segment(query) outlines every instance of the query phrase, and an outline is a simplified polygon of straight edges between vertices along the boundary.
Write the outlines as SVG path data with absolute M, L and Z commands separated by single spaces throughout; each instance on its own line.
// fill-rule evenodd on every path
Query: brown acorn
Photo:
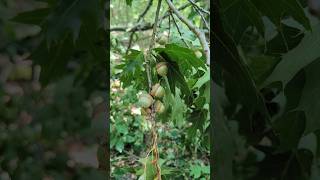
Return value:
M 167 64 L 166 62 L 161 62 L 156 65 L 156 69 L 157 73 L 161 76 L 166 76 L 168 71 Z
M 165 92 L 164 88 L 158 83 L 153 86 L 150 94 L 154 97 L 162 98 L 164 96 Z

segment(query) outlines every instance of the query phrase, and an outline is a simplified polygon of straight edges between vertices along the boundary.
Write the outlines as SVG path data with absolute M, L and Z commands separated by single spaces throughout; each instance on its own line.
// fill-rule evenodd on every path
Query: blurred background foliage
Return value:
M 88 37 L 104 38 L 98 32 L 93 36 L 85 36 L 83 29 L 87 28 L 90 33 L 104 25 L 89 24 L 84 20 L 89 17 L 94 17 L 103 12 L 97 8 L 96 3 L 92 3 L 84 10 L 82 1 L 73 8 L 71 14 L 66 13 L 73 1 L 0 0 L 0 7 L 0 180 L 33 180 L 37 179 L 47 180 L 70 179 L 106 179 L 106 172 L 99 170 L 99 164 L 97 158 L 97 150 L 99 145 L 106 133 L 105 110 L 106 81 L 99 77 L 105 76 L 106 62 L 105 56 L 99 56 L 93 55 L 83 50 L 87 49 L 84 39 Z M 78 32 L 78 36 L 73 36 L 76 43 L 72 45 L 66 37 L 70 36 L 67 28 L 71 28 L 74 32 Z M 88 12 L 91 7 L 97 15 L 88 13 L 80 16 L 80 12 Z M 62 25 L 58 23 L 62 14 L 66 16 Z M 77 25 L 72 22 L 77 22 L 81 24 L 81 28 Z M 97 47 L 94 51 L 100 51 Z
M 152 26 L 158 1 L 153 1 L 146 15 L 137 23 L 139 16 L 149 4 L 149 0 L 136 1 L 112 0 L 110 6 L 111 17 L 110 21 L 111 29 L 111 78 L 110 82 L 111 86 L 110 98 L 111 108 L 110 114 L 111 120 L 111 137 L 110 141 L 111 155 L 111 176 L 115 179 L 138 179 L 143 173 L 143 163 L 150 146 L 151 137 L 150 124 L 146 117 L 141 115 L 141 109 L 137 102 L 139 93 L 148 88 L 143 56 L 140 54 L 149 47 L 152 33 Z M 178 64 L 178 70 L 185 77 L 187 86 L 176 88 L 176 92 L 171 95 L 175 99 L 170 99 L 171 93 L 167 91 L 163 101 L 168 111 L 163 115 L 157 116 L 157 129 L 161 171 L 163 179 L 209 179 L 210 172 L 209 157 L 209 141 L 208 136 L 209 118 L 208 114 L 209 78 L 208 69 L 191 66 L 185 62 L 185 57 L 191 61 L 197 61 L 205 68 L 204 59 L 197 59 L 194 55 L 194 50 L 201 48 L 199 42 L 190 30 L 174 16 L 182 34 L 180 35 L 173 23 L 172 19 L 164 18 L 158 30 L 158 37 L 166 38 L 170 30 L 170 37 L 166 42 L 167 46 L 160 45 L 157 39 L 156 48 L 160 51 L 170 51 Z M 197 26 L 203 28 L 203 23 L 190 4 L 180 12 Z M 128 50 L 131 34 L 128 30 L 138 25 L 148 30 L 137 31 L 133 34 L 131 49 L 128 56 L 125 55 Z M 185 97 L 189 97 L 193 92 L 193 97 L 198 97 L 199 111 L 195 111 L 196 103 L 196 98 L 191 98 L 191 105 L 185 101 Z M 165 1 L 161 2 L 160 18 L 168 9 Z M 186 6 L 190 1 L 174 1 L 176 7 Z M 196 3 L 205 9 L 209 8 L 209 0 Z M 169 76 L 170 81 L 180 82 L 176 76 Z M 189 44 L 191 48 L 186 48 L 181 38 Z M 167 89 L 165 82 L 160 82 Z M 193 88 L 197 82 L 199 87 Z M 157 82 L 157 77 L 152 80 Z M 184 55 L 180 54 L 183 49 Z M 171 26 L 169 31 L 169 22 Z
M 320 128 L 319 117 L 319 89 L 320 85 L 319 66 L 320 49 L 319 42 L 319 14 L 320 10 L 319 1 L 315 0 L 270 0 L 266 1 L 254 0 L 250 1 L 220 0 L 219 5 L 214 4 L 213 9 L 215 20 L 216 43 L 214 47 L 215 63 L 212 75 L 214 99 L 213 104 L 214 108 L 213 127 L 213 147 L 214 175 L 216 179 L 231 180 L 282 180 L 286 179 L 295 180 L 313 180 L 320 179 L 319 166 L 319 132 Z

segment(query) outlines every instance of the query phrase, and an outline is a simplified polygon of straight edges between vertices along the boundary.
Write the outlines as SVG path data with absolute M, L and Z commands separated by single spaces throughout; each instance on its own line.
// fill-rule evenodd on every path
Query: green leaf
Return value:
M 190 174 L 192 176 L 195 178 L 199 178 L 201 175 L 201 166 L 197 165 L 192 165 L 190 168 L 191 171 Z
M 261 168 L 257 175 L 251 179 L 279 179 L 302 180 L 310 180 L 310 173 L 313 160 L 313 156 L 312 152 L 306 149 L 300 149 L 295 151 L 289 151 L 285 153 L 266 153 L 266 157 L 259 163 Z M 267 166 L 269 170 L 267 171 L 263 168 L 267 168 Z
M 267 47 L 267 52 L 265 53 L 272 55 L 280 55 L 285 53 L 297 46 L 301 41 L 305 34 L 298 29 L 287 25 L 282 23 L 281 26 L 282 28 L 280 33 L 279 33 L 273 38 L 269 41 L 268 41 L 266 45 Z
M 257 28 L 258 32 L 262 35 L 264 35 L 264 26 L 260 12 L 258 10 L 251 1 L 247 0 L 224 0 L 222 1 L 221 2 L 221 12 L 223 20 L 225 30 L 233 37 L 235 42 L 238 43 L 243 35 L 243 34 L 249 26 L 253 26 Z
M 247 112 L 247 120 L 242 122 L 248 122 L 247 124 L 251 126 L 249 129 L 252 129 L 252 125 L 256 122 L 259 124 L 264 121 L 267 126 L 270 126 L 270 119 L 269 114 L 265 106 L 264 102 L 251 74 L 248 66 L 240 56 L 237 48 L 234 42 L 229 35 L 225 33 L 222 29 L 218 29 L 215 35 L 217 40 L 216 50 L 215 52 L 217 57 L 213 66 L 215 74 L 212 78 L 216 83 L 223 84 L 228 98 L 231 104 L 234 105 L 241 104 Z M 259 115 L 259 118 L 254 118 L 254 115 Z M 217 26 L 221 26 L 218 23 Z M 258 119 L 260 122 L 258 123 Z
M 179 128 L 181 128 L 185 123 L 185 116 L 187 108 L 183 101 L 180 97 L 180 92 L 179 90 L 175 90 L 176 93 L 174 97 L 173 102 L 174 103 L 170 104 L 172 108 L 172 119 Z
M 169 111 L 171 115 L 170 118 L 178 127 L 182 127 L 182 124 L 183 126 L 185 120 L 185 116 L 187 108 L 180 96 L 181 94 L 180 90 L 178 89 L 177 88 L 174 95 L 170 89 L 170 88 L 167 77 L 165 77 L 165 80 L 166 82 L 164 86 L 165 88 L 165 96 L 163 99 L 164 105 L 165 103 L 166 112 L 168 112 Z M 163 114 L 163 115 L 159 117 L 162 117 L 162 119 L 167 120 L 169 119 L 167 114 Z M 169 110 L 170 108 L 170 112 Z
M 214 107 L 213 110 L 212 132 L 213 136 L 212 140 L 213 146 L 213 173 L 216 179 L 233 180 L 233 160 L 235 152 L 235 145 L 233 141 L 232 136 L 227 125 L 223 110 L 223 105 L 225 101 L 225 97 L 223 93 L 223 89 L 214 83 L 212 85 L 213 89 L 216 99 L 212 102 Z
M 255 81 L 257 85 L 259 85 L 264 82 L 264 81 L 272 72 L 274 68 L 280 60 L 280 58 L 276 58 L 271 56 L 255 56 L 253 57 L 249 57 L 248 60 L 248 65 Z
M 41 66 L 41 70 L 40 81 L 43 85 L 46 85 L 51 81 L 59 79 L 60 77 L 68 73 L 66 66 L 68 62 L 71 58 L 73 53 L 74 47 L 72 42 L 70 38 L 66 38 L 62 41 L 61 41 L 55 45 L 50 48 L 51 49 L 47 48 L 46 43 L 44 42 L 35 50 L 31 56 L 31 59 L 33 59 L 34 63 L 39 65 Z
M 312 28 L 312 32 L 307 32 L 302 40 L 299 45 L 287 53 L 283 55 L 282 59 L 275 68 L 271 74 L 263 84 L 265 86 L 270 84 L 274 82 L 282 82 L 284 88 L 288 82 L 302 69 L 315 60 L 320 56 L 320 24 L 319 24 Z
M 297 108 L 298 110 L 302 110 L 305 112 L 307 121 L 306 122 L 306 128 L 305 133 L 314 132 L 312 131 L 319 130 L 320 128 L 320 124 L 319 120 L 320 116 L 320 100 L 319 102 L 320 96 L 320 80 L 319 82 L 320 73 L 319 68 L 320 70 L 320 59 L 319 59 L 308 66 L 307 66 L 305 70 L 306 74 L 306 80 L 301 97 L 299 105 Z
M 297 148 L 299 141 L 302 136 L 305 129 L 306 124 L 304 112 L 300 111 L 293 111 L 295 112 L 290 112 L 286 114 L 275 122 L 274 125 L 275 130 L 279 133 L 280 140 L 280 144 L 279 149 L 284 151 L 289 150 L 296 148 Z
M 254 1 L 251 1 L 260 12 L 263 15 L 267 16 L 276 26 L 280 26 L 281 23 L 281 19 L 283 19 L 285 14 L 293 17 L 296 21 L 303 25 L 306 29 L 310 30 L 311 28 L 309 20 L 306 16 L 302 7 L 300 4 L 297 0 L 281 0 L 277 1 L 271 0 L 273 1 L 256 0 L 252 0 Z
M 192 126 L 190 127 L 189 128 L 187 132 L 189 137 L 194 137 L 196 134 L 197 130 L 199 130 L 201 134 L 203 133 L 205 121 L 207 117 L 207 111 L 202 109 L 203 110 L 194 110 L 187 118 L 189 122 L 192 122 Z
M 26 24 L 39 25 L 39 26 L 43 24 L 43 23 L 46 19 L 50 12 L 50 8 L 43 8 L 41 9 L 37 9 L 32 11 L 20 13 L 18 15 L 11 19 L 13 21 Z
M 115 67 L 122 70 L 121 74 L 120 79 L 123 83 L 123 87 L 127 87 L 131 85 L 133 85 L 137 88 L 143 89 L 141 88 L 146 87 L 147 87 L 147 80 L 146 73 L 143 66 L 144 62 L 144 57 L 143 52 L 131 49 L 129 55 L 125 56 L 125 61 L 121 64 Z M 133 83 L 133 79 L 134 81 L 136 83 Z
M 101 25 L 102 22 L 103 6 L 100 5 L 101 1 L 95 1 L 91 2 L 84 0 L 62 0 L 56 1 L 48 0 L 48 7 L 22 13 L 12 19 L 18 22 L 30 24 L 40 25 L 42 30 L 39 37 L 43 37 L 43 41 L 33 53 L 31 59 L 37 64 L 41 66 L 40 81 L 44 86 L 51 82 L 56 80 L 70 72 L 76 70 L 73 68 L 66 67 L 71 61 L 77 65 L 79 60 L 80 67 L 76 73 L 77 75 L 75 82 L 83 84 L 87 88 L 88 92 L 102 86 L 105 75 L 105 67 L 107 60 L 107 52 L 104 45 L 100 43 L 105 41 L 106 32 Z
M 221 12 L 223 20 L 223 26 L 232 37 L 237 45 L 242 37 L 245 31 L 250 27 L 255 27 L 262 36 L 264 37 L 265 27 L 261 17 L 265 16 L 271 20 L 277 27 L 282 32 L 281 20 L 285 18 L 285 14 L 286 15 L 290 16 L 309 30 L 311 29 L 310 23 L 304 12 L 302 7 L 298 1 L 294 0 L 265 1 L 263 0 L 222 0 L 221 3 Z
M 94 28 L 99 27 L 99 23 L 102 22 L 101 19 L 103 9 L 100 5 L 99 1 L 75 0 L 60 0 L 56 7 L 48 17 L 44 29 L 47 41 L 49 44 L 54 41 L 59 41 L 63 37 L 69 32 L 73 38 L 74 42 L 78 38 L 82 25 L 92 25 L 89 27 Z
M 210 174 L 210 166 L 202 166 L 202 172 L 205 174 Z
M 181 73 L 179 65 L 175 62 L 171 60 L 165 52 L 160 52 L 160 56 L 161 57 L 157 56 L 158 59 L 165 59 L 168 64 L 168 72 L 167 77 L 169 77 L 168 80 L 170 87 L 171 92 L 174 94 L 175 94 L 175 89 L 176 87 L 180 89 L 184 99 L 186 103 L 187 104 L 191 103 L 191 94 L 190 89 L 186 81 L 185 76 Z
M 154 164 L 152 164 L 152 158 L 150 157 L 146 160 L 146 164 L 145 175 L 146 179 L 144 180 L 154 180 L 154 178 L 155 178 L 157 174 L 155 173 L 157 173 L 156 168 Z
M 121 153 L 123 151 L 124 147 L 124 142 L 122 140 L 118 139 L 118 141 L 116 143 L 115 147 L 117 151 Z
M 133 0 L 126 0 L 126 4 L 129 6 L 133 6 L 132 5 Z
M 194 51 L 188 48 L 182 47 L 176 44 L 166 44 L 165 48 L 159 48 L 155 49 L 158 53 L 163 54 L 163 51 L 171 61 L 176 62 L 179 66 L 181 70 L 181 71 L 185 76 L 186 74 L 192 72 L 192 68 L 194 68 L 197 70 L 201 67 L 205 69 L 206 68 L 205 63 L 206 62 L 202 59 L 198 59 L 195 54 Z
M 192 89 L 196 88 L 200 89 L 203 85 L 210 81 L 210 71 L 208 69 L 204 72 L 206 73 L 201 77 L 199 78 L 195 84 Z
M 122 124 L 116 124 L 115 126 L 117 130 L 118 133 L 127 134 L 128 132 L 128 127 L 126 125 Z

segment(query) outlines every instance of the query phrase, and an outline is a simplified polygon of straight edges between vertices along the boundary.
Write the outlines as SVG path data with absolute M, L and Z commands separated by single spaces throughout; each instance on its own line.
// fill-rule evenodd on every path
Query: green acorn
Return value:
M 196 53 L 195 54 L 197 58 L 201 58 L 202 57 L 202 53 L 198 50 L 194 52 Z
M 164 88 L 158 83 L 153 86 L 150 94 L 154 97 L 162 98 L 164 96 L 165 92 Z
M 153 99 L 151 95 L 144 93 L 140 95 L 139 98 L 139 103 L 143 108 L 147 108 L 151 106 L 154 100 Z
M 165 108 L 162 102 L 158 100 L 157 102 L 156 100 L 155 107 L 155 111 L 159 114 L 163 113 L 165 110 Z
M 165 62 L 161 62 L 156 65 L 156 69 L 157 73 L 161 76 L 166 76 L 168 71 L 167 63 Z

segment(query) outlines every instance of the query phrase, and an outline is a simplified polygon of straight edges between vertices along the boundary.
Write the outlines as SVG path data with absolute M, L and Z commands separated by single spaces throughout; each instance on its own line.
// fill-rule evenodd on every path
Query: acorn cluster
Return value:
M 158 83 L 157 82 L 154 86 L 153 84 L 150 94 L 146 93 L 141 94 L 139 97 L 139 104 L 141 105 L 142 109 L 141 111 L 142 115 L 149 115 L 151 112 L 150 106 L 151 107 L 153 103 L 156 113 L 160 114 L 164 112 L 165 110 L 163 103 L 159 100 L 164 96 L 165 92 L 164 88 Z M 159 76 L 166 76 L 168 71 L 168 70 L 166 62 L 161 62 L 156 65 L 156 70 Z

